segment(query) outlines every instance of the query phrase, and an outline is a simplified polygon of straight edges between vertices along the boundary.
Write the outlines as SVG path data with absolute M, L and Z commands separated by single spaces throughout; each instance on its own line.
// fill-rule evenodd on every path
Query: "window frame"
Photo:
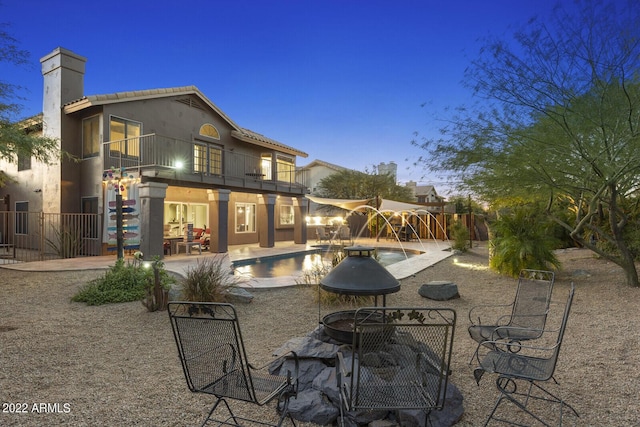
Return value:
M 235 233 L 239 234 L 254 233 L 257 231 L 257 207 L 256 203 L 246 202 L 235 202 L 234 229 Z M 243 208 L 244 221 L 241 225 L 238 222 L 240 212 L 238 211 Z M 250 208 L 248 213 L 247 207 Z
M 279 226 L 284 228 L 291 227 L 295 226 L 295 210 L 293 205 L 289 204 L 280 205 L 280 209 L 278 219 Z
M 117 158 L 140 159 L 140 138 L 143 134 L 143 124 L 140 122 L 113 115 L 109 115 L 109 156 Z M 123 127 L 124 138 L 113 141 L 112 134 L 113 133 L 112 122 L 118 122 L 122 123 Z M 136 125 L 139 134 L 134 136 L 129 136 L 128 130 L 130 125 Z M 113 149 L 115 142 L 126 141 L 124 145 L 124 152 L 120 149 Z
M 96 157 L 100 155 L 100 127 L 101 123 L 100 119 L 100 115 L 96 115 L 89 117 L 82 119 L 82 159 Z M 91 141 L 87 143 L 86 133 L 86 129 L 85 125 L 95 121 L 95 129 L 91 126 L 91 134 L 95 133 L 95 141 Z M 91 151 L 89 152 L 86 151 L 87 146 L 91 146 Z

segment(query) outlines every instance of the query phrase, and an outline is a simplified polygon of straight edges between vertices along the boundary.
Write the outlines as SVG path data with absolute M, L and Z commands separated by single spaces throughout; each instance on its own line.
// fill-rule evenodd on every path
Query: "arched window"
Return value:
M 205 124 L 201 126 L 199 133 L 202 136 L 204 136 L 220 140 L 220 135 L 217 129 L 211 124 Z

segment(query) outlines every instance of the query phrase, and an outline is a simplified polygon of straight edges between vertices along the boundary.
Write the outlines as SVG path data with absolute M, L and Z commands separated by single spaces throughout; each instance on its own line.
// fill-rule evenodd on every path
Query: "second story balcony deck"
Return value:
M 237 149 L 226 150 L 210 144 L 203 144 L 155 134 L 149 134 L 124 140 L 110 141 L 103 143 L 104 169 L 119 168 L 138 172 L 140 176 L 202 186 L 252 192 L 271 192 L 299 196 L 307 193 L 306 172 L 296 171 L 295 163 L 291 161 L 292 156 L 280 156 L 274 152 L 270 158 L 263 156 L 241 152 Z

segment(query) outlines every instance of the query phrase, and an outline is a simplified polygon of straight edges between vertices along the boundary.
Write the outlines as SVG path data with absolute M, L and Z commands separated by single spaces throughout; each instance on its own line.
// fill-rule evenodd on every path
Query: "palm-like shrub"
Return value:
M 460 221 L 456 221 L 453 225 L 451 229 L 451 236 L 453 240 L 452 247 L 455 250 L 462 252 L 466 252 L 469 246 L 468 244 L 469 240 L 469 229 Z
M 501 214 L 491 226 L 493 237 L 491 241 L 491 249 L 490 267 L 498 272 L 512 276 L 516 278 L 522 269 L 535 269 L 550 270 L 560 268 L 560 262 L 553 251 L 560 245 L 553 232 L 553 224 L 533 206 L 519 206 L 514 208 L 510 212 Z

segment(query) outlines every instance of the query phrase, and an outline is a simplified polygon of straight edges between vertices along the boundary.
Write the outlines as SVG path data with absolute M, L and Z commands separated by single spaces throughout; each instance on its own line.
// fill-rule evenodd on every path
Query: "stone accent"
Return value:
M 335 364 L 337 352 L 342 351 L 346 365 L 351 367 L 352 355 L 349 345 L 343 345 L 335 341 L 324 332 L 324 326 L 320 325 L 306 336 L 291 339 L 274 352 L 275 357 L 294 351 L 299 359 L 299 389 L 297 398 L 290 400 L 289 407 L 291 415 L 295 420 L 322 425 L 334 424 L 340 416 L 340 395 L 337 385 Z M 448 427 L 458 423 L 463 413 L 463 396 L 455 385 L 449 381 L 444 409 L 440 411 L 432 411 L 429 419 L 432 426 L 439 427 Z M 345 423 L 350 426 L 365 425 L 384 427 L 397 424 L 394 412 L 385 410 L 355 411 L 345 413 Z M 404 410 L 399 412 L 402 424 L 420 427 L 425 427 L 425 412 L 418 410 Z M 294 362 L 287 359 L 284 363 L 271 365 L 270 370 L 273 374 L 286 375 L 287 370 L 293 372 Z
M 419 295 L 426 298 L 439 301 L 443 301 L 458 298 L 460 298 L 456 284 L 448 281 L 432 281 L 421 286 L 418 291 Z

